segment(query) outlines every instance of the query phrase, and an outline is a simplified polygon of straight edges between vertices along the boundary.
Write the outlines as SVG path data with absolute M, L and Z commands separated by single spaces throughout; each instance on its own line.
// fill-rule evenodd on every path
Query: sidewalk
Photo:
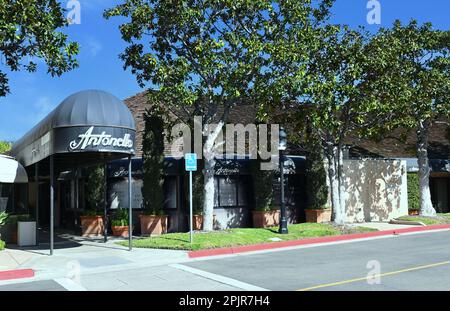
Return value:
M 110 239 L 106 244 L 101 240 L 92 240 L 80 239 L 80 241 L 61 242 L 55 243 L 55 247 L 53 256 L 49 256 L 48 244 L 42 244 L 37 247 L 33 247 L 17 249 L 6 249 L 0 253 L 0 271 L 16 269 L 33 269 L 35 272 L 34 280 L 72 277 L 79 273 L 80 275 L 87 274 L 109 272 L 142 267 L 147 267 L 164 265 L 183 262 L 188 260 L 187 252 L 183 251 L 148 249 L 134 249 L 130 252 L 127 248 L 115 244 L 116 239 Z

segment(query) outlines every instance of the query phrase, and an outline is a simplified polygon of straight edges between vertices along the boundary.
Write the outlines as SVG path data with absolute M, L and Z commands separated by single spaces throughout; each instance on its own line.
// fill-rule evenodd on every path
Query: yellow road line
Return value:
M 394 275 L 402 273 L 414 271 L 424 269 L 436 267 L 450 264 L 450 261 L 445 261 L 443 262 L 442 262 L 431 264 L 414 267 L 395 271 L 380 274 L 376 274 L 370 277 L 370 279 L 381 277 Z M 369 278 L 365 277 L 361 277 L 332 283 L 327 283 L 311 287 L 296 290 L 299 291 L 308 291 L 327 287 L 331 287 L 346 284 L 358 282 L 367 280 Z

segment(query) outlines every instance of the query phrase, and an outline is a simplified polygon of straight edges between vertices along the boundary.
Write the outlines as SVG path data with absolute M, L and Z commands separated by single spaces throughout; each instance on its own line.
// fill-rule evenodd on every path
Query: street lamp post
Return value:
M 279 234 L 288 234 L 287 220 L 286 215 L 285 201 L 284 184 L 284 158 L 283 151 L 285 151 L 287 146 L 287 136 L 285 131 L 283 127 L 280 127 L 279 134 L 279 144 L 278 148 L 279 152 L 279 158 L 280 180 L 281 187 L 280 214 L 280 219 Z

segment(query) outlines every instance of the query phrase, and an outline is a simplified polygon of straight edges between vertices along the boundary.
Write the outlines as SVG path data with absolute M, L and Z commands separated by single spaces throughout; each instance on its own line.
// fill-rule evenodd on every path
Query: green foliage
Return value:
M 33 220 L 31 216 L 28 214 L 21 214 L 19 215 L 9 215 L 6 221 L 7 224 L 17 225 L 17 222 L 22 221 L 29 221 Z
M 8 214 L 4 211 L 0 213 L 0 227 L 4 225 L 6 223 L 8 216 Z
M 4 250 L 6 245 L 6 243 L 0 239 L 0 251 Z
M 129 222 L 129 214 L 127 209 L 119 208 L 118 208 L 115 213 L 111 221 L 111 225 L 114 226 L 128 226 Z
M 159 110 L 156 106 L 152 106 L 144 115 L 145 129 L 143 137 L 143 184 L 142 191 L 145 214 L 162 215 L 164 204 L 164 157 L 164 121 Z
M 52 0 L 45 0 L 23 1 L 0 0 L 0 43 L 0 54 L 2 59 L 2 63 L 7 67 L 8 71 L 17 71 L 24 69 L 29 72 L 36 72 L 39 59 L 43 60 L 46 64 L 48 73 L 52 76 L 59 76 L 66 72 L 75 68 L 78 66 L 77 62 L 74 57 L 78 54 L 78 44 L 67 41 L 67 35 L 57 29 L 68 26 L 65 16 L 65 11 L 62 7 L 60 2 Z M 9 81 L 6 72 L 0 70 L 0 97 L 5 96 L 10 91 L 9 86 Z
M 273 183 L 274 179 L 275 172 L 272 170 L 261 170 L 260 165 L 260 161 L 252 161 L 252 170 L 253 186 L 255 198 L 255 210 L 260 211 L 267 211 L 276 210 L 277 208 L 274 203 Z
M 378 91 L 375 97 L 377 103 L 375 110 L 388 112 L 391 117 L 387 122 L 380 123 L 375 129 L 384 133 L 390 133 L 392 129 L 397 127 L 409 129 L 414 129 L 420 126 L 425 128 L 426 132 L 433 121 L 441 117 L 450 115 L 450 31 L 433 30 L 431 23 L 420 25 L 413 19 L 409 24 L 402 25 L 400 21 L 396 21 L 391 29 L 383 29 L 373 38 L 372 49 L 381 51 L 380 60 L 372 69 L 372 74 L 378 76 L 377 83 L 370 86 Z
M 12 148 L 12 143 L 4 141 L 0 141 L 0 154 L 6 154 L 9 150 L 10 152 L 11 146 Z
M 87 210 L 94 213 L 103 206 L 104 202 L 104 168 L 102 164 L 98 166 L 94 166 L 87 169 L 87 180 L 86 178 L 87 183 L 85 184 L 86 202 Z
M 98 216 L 100 213 L 96 210 L 95 209 L 93 210 L 88 209 L 88 210 L 83 211 L 82 215 L 85 216 Z
M 324 164 L 323 149 L 320 141 L 311 134 L 307 141 L 306 173 L 306 191 L 308 199 L 307 209 L 321 209 L 326 208 L 328 197 L 328 187 L 326 181 L 327 177 Z
M 420 210 L 420 197 L 419 182 L 419 178 L 417 173 L 408 173 L 407 176 L 407 182 L 408 204 L 408 209 L 411 210 Z

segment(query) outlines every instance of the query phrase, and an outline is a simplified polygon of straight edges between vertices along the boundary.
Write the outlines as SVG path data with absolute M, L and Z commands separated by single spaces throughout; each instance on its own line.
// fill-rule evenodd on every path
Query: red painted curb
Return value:
M 0 271 L 0 279 L 1 281 L 6 280 L 18 279 L 23 278 L 29 278 L 34 277 L 35 273 L 34 274 L 34 270 L 30 269 L 20 269 L 16 270 L 10 270 Z
M 393 235 L 415 232 L 430 231 L 442 229 L 450 229 L 450 224 L 445 224 L 441 225 L 436 225 L 417 227 L 413 227 L 401 229 L 370 232 L 331 236 L 320 237 L 286 241 L 267 243 L 248 245 L 224 248 L 208 249 L 188 252 L 188 258 L 197 258 L 201 257 L 223 255 L 247 252 L 274 249 L 295 246 L 314 244 L 328 243 L 332 242 L 350 240 L 374 237 L 380 236 Z

